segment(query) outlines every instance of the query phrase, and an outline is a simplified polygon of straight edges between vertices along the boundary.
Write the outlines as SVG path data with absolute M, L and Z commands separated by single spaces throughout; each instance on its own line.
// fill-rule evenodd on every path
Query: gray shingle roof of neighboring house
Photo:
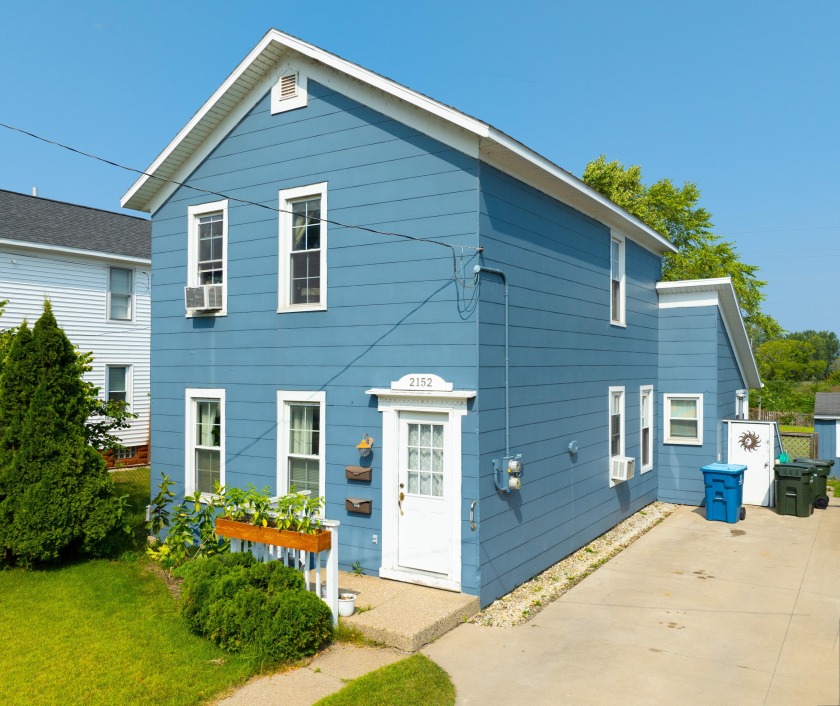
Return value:
M 835 417 L 840 418 L 840 393 L 820 393 L 816 393 L 814 417 Z
M 17 241 L 26 243 L 83 250 L 146 259 L 151 259 L 151 222 L 146 219 L 4 190 L 0 190 L 0 240 Z

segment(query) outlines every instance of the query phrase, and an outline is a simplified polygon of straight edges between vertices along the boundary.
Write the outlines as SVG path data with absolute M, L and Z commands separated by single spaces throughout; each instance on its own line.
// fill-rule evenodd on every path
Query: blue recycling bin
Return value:
M 742 505 L 744 474 L 747 466 L 742 464 L 713 463 L 701 468 L 704 475 L 706 510 L 706 520 L 734 523 L 745 518 L 745 510 Z

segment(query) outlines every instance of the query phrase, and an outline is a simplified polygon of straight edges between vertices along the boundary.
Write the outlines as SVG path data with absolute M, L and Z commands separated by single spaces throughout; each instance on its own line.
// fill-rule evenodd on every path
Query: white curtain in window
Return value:
M 219 411 L 219 403 L 216 401 L 200 401 L 198 404 L 198 415 L 196 446 L 215 447 L 220 446 Z

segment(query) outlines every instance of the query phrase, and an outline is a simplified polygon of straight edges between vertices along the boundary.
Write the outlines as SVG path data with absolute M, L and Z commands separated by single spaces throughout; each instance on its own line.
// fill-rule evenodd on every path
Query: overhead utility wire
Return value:
M 23 134 L 43 142 L 126 171 L 187 188 L 210 195 L 269 210 L 273 212 L 291 214 L 291 211 L 244 199 L 219 192 L 202 188 L 167 178 L 151 174 L 139 169 L 133 168 L 39 135 L 23 129 L 0 122 L 0 127 Z M 312 221 L 322 222 L 344 228 L 360 230 L 374 234 L 395 237 L 442 246 L 450 250 L 452 257 L 454 280 L 463 285 L 467 284 L 458 277 L 457 266 L 457 258 L 455 246 L 441 241 L 371 228 L 366 226 L 352 225 L 329 219 L 307 216 L 307 224 Z M 483 247 L 459 245 L 463 249 L 473 249 L 483 253 Z

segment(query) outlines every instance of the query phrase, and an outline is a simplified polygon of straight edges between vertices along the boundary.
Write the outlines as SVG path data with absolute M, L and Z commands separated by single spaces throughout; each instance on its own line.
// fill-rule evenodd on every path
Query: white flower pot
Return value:
M 339 616 L 344 617 L 352 616 L 355 611 L 355 606 L 356 594 L 350 593 L 339 593 L 338 610 Z

